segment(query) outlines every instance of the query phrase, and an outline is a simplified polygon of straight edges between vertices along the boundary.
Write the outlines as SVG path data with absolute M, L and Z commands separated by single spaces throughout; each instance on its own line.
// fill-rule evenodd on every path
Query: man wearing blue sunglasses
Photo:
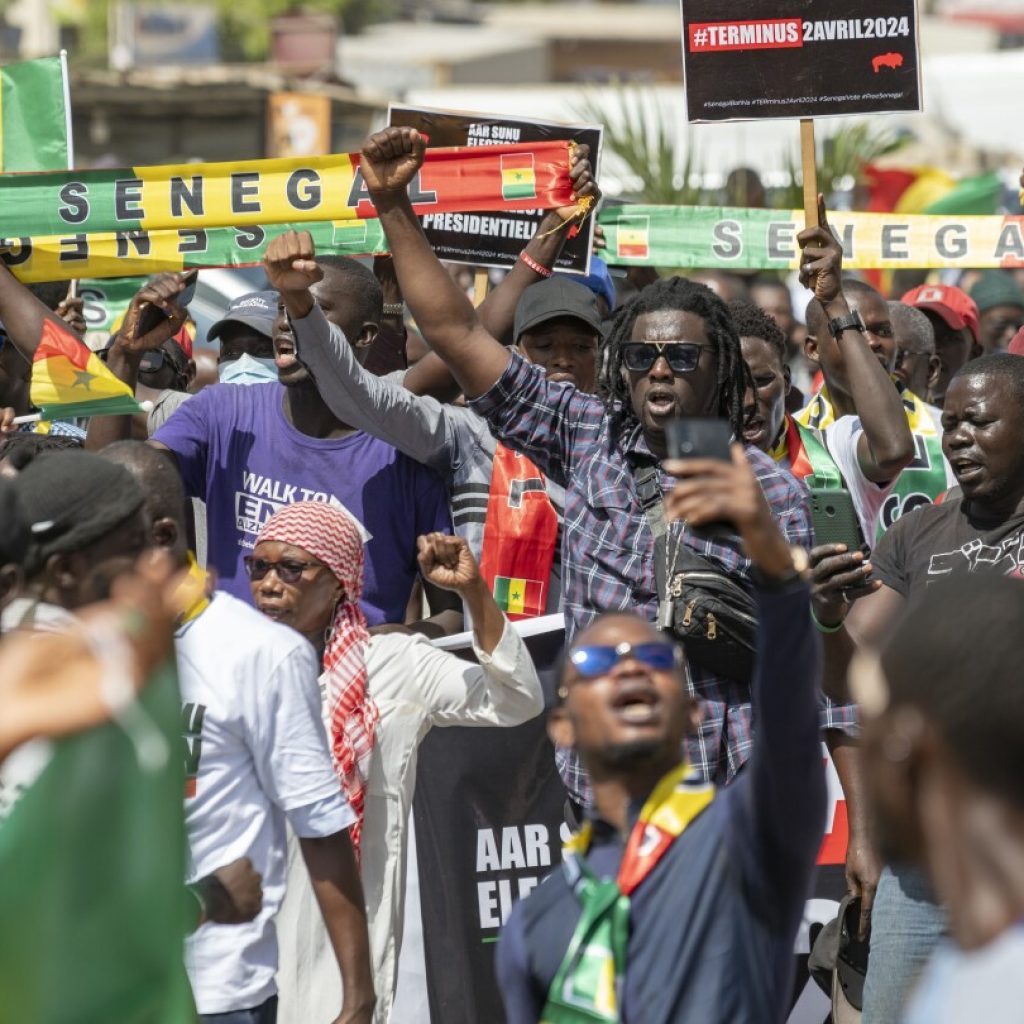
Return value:
M 805 553 L 786 544 L 740 445 L 733 445 L 733 463 L 695 460 L 694 472 L 667 502 L 669 515 L 696 525 L 726 521 L 735 527 L 751 560 L 760 627 L 752 697 L 759 721 L 752 756 L 734 783 L 720 791 L 691 770 L 683 755 L 684 737 L 698 728 L 703 709 L 688 687 L 685 653 L 644 619 L 626 612 L 603 615 L 580 633 L 569 651 L 549 733 L 554 743 L 576 746 L 592 781 L 596 807 L 565 849 L 564 864 L 514 908 L 502 934 L 496 962 L 509 1024 L 600 1022 L 658 1024 L 770 1024 L 784 1018 L 791 990 L 794 944 L 824 824 L 825 786 L 818 731 L 816 686 L 820 663 L 819 641 L 810 618 Z

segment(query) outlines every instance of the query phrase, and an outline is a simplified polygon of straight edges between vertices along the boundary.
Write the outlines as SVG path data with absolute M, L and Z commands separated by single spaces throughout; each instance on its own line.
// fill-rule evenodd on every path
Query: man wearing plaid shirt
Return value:
M 475 409 L 487 418 L 495 435 L 509 447 L 526 455 L 566 491 L 562 552 L 567 641 L 601 613 L 628 609 L 655 621 L 658 607 L 654 565 L 654 538 L 637 493 L 635 472 L 666 458 L 665 424 L 680 416 L 720 416 L 730 420 L 735 436 L 741 435 L 745 374 L 737 335 L 725 305 L 706 288 L 680 278 L 657 281 L 617 315 L 608 340 L 601 400 L 564 383 L 548 382 L 542 372 L 491 337 L 431 250 L 408 201 L 407 186 L 422 163 L 425 141 L 413 128 L 388 128 L 365 142 L 361 166 L 389 241 L 402 291 L 420 330 L 446 362 Z M 718 677 L 690 663 L 693 687 L 704 704 L 704 723 L 686 751 L 693 766 L 715 782 L 729 781 L 748 758 L 751 746 L 750 685 Z M 790 543 L 811 546 L 812 533 L 807 492 L 765 454 L 748 446 L 747 455 L 780 526 Z M 741 582 L 748 579 L 751 566 L 735 533 L 700 535 L 683 527 L 669 538 L 670 551 L 678 540 Z M 573 797 L 588 804 L 590 786 L 572 750 L 559 752 L 561 774 Z M 854 708 L 829 704 L 822 698 L 823 728 L 852 729 Z M 663 491 L 682 485 L 659 469 Z M 306 263 L 300 244 L 295 265 L 298 274 Z

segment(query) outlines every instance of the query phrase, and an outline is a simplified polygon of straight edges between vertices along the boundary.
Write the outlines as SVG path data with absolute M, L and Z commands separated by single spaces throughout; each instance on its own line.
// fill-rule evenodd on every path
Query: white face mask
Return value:
M 221 383 L 241 385 L 250 385 L 279 380 L 274 358 L 258 358 L 245 353 L 237 359 L 218 365 L 218 378 Z

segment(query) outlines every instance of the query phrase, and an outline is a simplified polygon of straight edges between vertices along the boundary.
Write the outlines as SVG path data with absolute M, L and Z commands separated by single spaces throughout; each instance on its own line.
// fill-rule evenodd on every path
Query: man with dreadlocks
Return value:
M 633 473 L 650 466 L 664 493 L 677 481 L 660 471 L 660 460 L 666 457 L 665 424 L 679 416 L 724 417 L 740 435 L 745 378 L 738 339 L 724 304 L 705 287 L 678 278 L 653 284 L 614 320 L 600 398 L 585 394 L 569 383 L 549 381 L 518 354 L 503 347 L 481 327 L 474 310 L 435 258 L 409 205 L 406 187 L 422 163 L 425 141 L 414 129 L 388 128 L 365 142 L 361 167 L 385 229 L 404 296 L 423 334 L 448 364 L 467 397 L 503 443 L 527 456 L 566 491 L 563 539 L 563 593 L 568 642 L 600 613 L 629 609 L 654 622 L 659 606 L 654 563 L 655 540 L 637 492 Z M 692 681 L 705 706 L 705 721 L 687 749 L 691 761 L 704 776 L 721 781 L 733 777 L 751 750 L 749 682 L 723 678 L 692 664 Z M 775 516 L 790 542 L 809 544 L 812 531 L 805 492 L 763 453 L 749 449 L 748 456 Z M 735 533 L 703 535 L 679 528 L 672 536 L 714 563 L 716 569 L 743 582 L 752 568 Z M 301 320 L 312 311 L 305 282 L 312 254 L 299 252 L 277 282 L 291 319 Z M 571 751 L 562 751 L 562 774 L 575 798 L 585 803 L 589 797 L 585 775 Z

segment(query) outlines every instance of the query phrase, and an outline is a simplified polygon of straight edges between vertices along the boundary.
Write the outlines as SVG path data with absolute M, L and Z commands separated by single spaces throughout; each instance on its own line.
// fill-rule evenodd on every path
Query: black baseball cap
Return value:
M 564 276 L 558 275 L 532 285 L 525 290 L 517 305 L 514 320 L 514 337 L 517 342 L 523 333 L 547 321 L 561 317 L 570 317 L 581 321 L 599 336 L 602 332 L 602 318 L 595 293 L 585 286 Z
M 244 324 L 269 338 L 273 336 L 273 325 L 278 313 L 278 292 L 271 290 L 247 293 L 232 300 L 224 316 L 210 327 L 206 339 L 210 342 L 220 336 L 225 325 L 232 322 Z

